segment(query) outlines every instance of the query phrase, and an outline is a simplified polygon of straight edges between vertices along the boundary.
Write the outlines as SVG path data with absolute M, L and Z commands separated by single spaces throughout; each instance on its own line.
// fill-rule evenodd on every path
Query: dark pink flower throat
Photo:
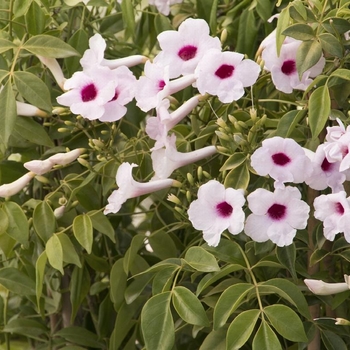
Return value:
M 335 209 L 338 214 L 343 215 L 345 211 L 344 208 L 340 202 L 336 202 L 338 203 L 335 203 Z
M 186 45 L 179 50 L 178 55 L 182 60 L 187 61 L 195 57 L 197 51 L 197 47 L 190 45 Z
M 273 155 L 272 156 L 273 162 L 277 165 L 283 166 L 289 163 L 291 160 L 286 154 L 282 153 L 277 153 Z
M 233 211 L 233 207 L 225 201 L 216 205 L 216 210 L 219 216 L 223 217 L 223 218 L 227 217 L 231 215 Z
M 283 219 L 286 213 L 286 206 L 279 204 L 273 204 L 268 210 L 267 212 L 270 218 L 277 221 Z
M 324 158 L 324 159 L 321 165 L 321 169 L 325 172 L 331 171 L 333 166 L 333 164 L 329 162 L 328 162 L 327 158 Z
M 158 83 L 158 87 L 159 91 L 162 91 L 164 88 L 166 84 L 164 80 L 160 80 Z
M 293 74 L 296 70 L 296 64 L 294 60 L 288 60 L 284 61 L 282 66 L 281 69 L 282 73 L 286 74 L 284 75 L 289 75 Z
M 231 77 L 234 71 L 234 66 L 225 64 L 223 64 L 216 70 L 215 75 L 222 79 L 225 79 Z
M 85 86 L 81 91 L 81 98 L 83 102 L 87 102 L 91 101 L 95 99 L 97 95 L 97 90 L 94 84 L 92 83 L 90 84 Z

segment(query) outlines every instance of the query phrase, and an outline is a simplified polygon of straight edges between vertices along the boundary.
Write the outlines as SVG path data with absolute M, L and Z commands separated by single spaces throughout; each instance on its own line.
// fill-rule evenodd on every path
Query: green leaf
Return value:
M 241 152 L 236 152 L 228 158 L 222 166 L 219 171 L 221 172 L 234 169 L 236 168 L 246 161 L 246 157 L 247 158 L 245 154 Z
M 312 40 L 315 38 L 315 34 L 311 26 L 310 26 L 306 24 L 301 24 L 297 23 L 290 26 L 285 29 L 282 33 L 283 35 L 288 36 L 301 41 Z
M 197 271 L 206 272 L 220 271 L 220 269 L 216 260 L 214 256 L 206 251 L 206 250 L 200 247 L 190 247 L 187 251 L 185 255 L 185 262 Z
M 260 314 L 260 310 L 256 309 L 244 311 L 237 316 L 231 323 L 229 327 L 227 332 L 226 343 L 226 350 L 236 350 L 242 347 L 246 343 L 253 331 L 255 327 L 257 321 Z
M 67 263 L 71 263 L 76 265 L 80 268 L 82 266 L 80 261 L 79 256 L 72 242 L 69 237 L 65 233 L 61 232 L 57 234 L 57 236 L 61 243 L 62 248 L 63 252 L 63 261 Z
M 23 71 L 15 71 L 13 75 L 14 77 L 14 81 L 19 92 L 25 100 L 26 100 L 31 104 L 41 109 L 51 112 L 52 109 L 50 92 L 48 88 L 44 82 L 35 75 L 31 73 Z
M 243 163 L 230 171 L 226 176 L 224 182 L 224 186 L 227 188 L 231 187 L 235 189 L 247 189 L 250 179 L 250 174 L 248 169 L 247 162 L 243 162 Z
M 252 350 L 260 350 L 264 349 L 275 350 L 282 350 L 281 344 L 280 343 L 276 335 L 272 330 L 270 326 L 268 325 L 266 321 L 263 320 L 253 340 L 252 346 Z
M 152 284 L 152 294 L 154 295 L 159 294 L 163 292 L 168 291 L 171 289 L 172 284 L 175 273 L 181 268 L 179 267 L 173 266 L 164 267 L 164 268 L 155 274 Z
M 7 234 L 18 242 L 25 245 L 28 241 L 29 233 L 29 226 L 27 218 L 21 207 L 15 202 L 8 201 L 3 203 L 3 208 L 8 217 L 8 221 Z
M 3 208 L 0 208 L 0 234 L 4 234 L 5 233 L 7 229 L 9 224 L 9 220 L 7 215 Z
M 46 245 L 46 249 L 47 257 L 49 262 L 52 267 L 58 270 L 63 274 L 64 274 L 63 267 L 63 251 L 61 243 L 59 239 L 55 233 L 47 242 Z
M 42 8 L 38 5 L 36 1 L 33 1 L 28 10 L 25 16 L 27 32 L 31 35 L 36 35 L 41 34 L 45 31 L 46 21 L 48 19 L 48 15 L 46 15 Z
M 279 57 L 281 47 L 285 39 L 285 35 L 281 33 L 288 27 L 290 18 L 289 11 L 289 7 L 285 7 L 281 12 L 278 18 L 278 20 L 276 30 L 276 43 L 277 53 Z
M 18 116 L 16 120 L 16 123 L 13 131 L 13 135 L 22 138 L 31 142 L 35 144 L 44 146 L 49 147 L 54 147 L 54 143 L 49 136 L 43 126 L 31 118 Z
M 211 253 L 220 260 L 230 263 L 234 264 L 238 264 L 242 266 L 246 267 L 246 262 L 239 245 L 235 242 L 229 240 L 221 239 L 218 246 L 217 247 L 213 247 L 209 246 L 206 244 L 203 245 L 204 249 Z
M 297 280 L 296 269 L 295 271 L 296 251 L 295 245 L 294 243 L 290 245 L 283 247 L 277 247 L 276 250 L 276 254 L 279 261 L 282 265 L 286 267 L 291 274 L 295 280 Z
M 130 246 L 125 255 L 124 262 L 123 260 L 124 266 L 124 270 L 126 274 L 128 274 L 139 249 L 143 246 L 144 240 L 145 239 L 144 235 L 140 234 L 136 235 L 132 239 Z
M 22 296 L 31 296 L 36 294 L 36 289 L 35 282 L 24 273 L 16 268 L 12 267 L 5 267 L 0 270 L 0 284 L 9 290 L 9 291 Z
M 46 251 L 43 251 L 38 258 L 35 265 L 36 279 L 36 296 L 38 309 L 40 310 L 40 300 L 44 283 L 45 267 L 46 267 L 47 257 Z
M 225 345 L 226 339 L 226 329 L 222 328 L 218 330 L 211 331 L 205 339 L 201 346 L 199 350 L 214 350 L 212 349 L 219 350 L 224 350 L 226 349 Z
M 84 214 L 78 216 L 74 218 L 73 225 L 73 232 L 75 237 L 82 247 L 86 249 L 89 255 L 90 254 L 92 250 L 93 238 L 93 229 L 92 222 L 89 216 Z
M 331 73 L 330 77 L 336 77 L 341 78 L 346 80 L 350 80 L 350 70 L 348 69 L 344 69 L 340 68 L 336 70 Z
M 311 95 L 309 102 L 309 123 L 313 139 L 317 138 L 320 133 L 323 129 L 328 119 L 330 112 L 331 108 L 331 104 L 329 92 L 328 87 L 326 85 L 318 87 Z
M 146 348 L 148 349 L 167 350 L 172 348 L 175 340 L 175 334 L 173 321 L 170 308 L 171 292 L 165 292 L 154 296 L 147 301 L 142 310 L 141 315 L 141 326 Z
M 153 273 L 146 273 L 142 275 L 135 278 L 128 286 L 125 291 L 125 292 L 124 296 L 127 304 L 131 304 L 132 303 L 139 297 L 142 292 L 150 282 L 153 277 Z
M 55 333 L 55 336 L 59 336 L 69 342 L 80 345 L 94 348 L 105 349 L 105 345 L 98 340 L 98 336 L 95 333 L 91 332 L 84 328 L 75 326 L 71 326 L 62 329 Z
M 306 336 L 302 322 L 296 313 L 290 308 L 284 305 L 278 304 L 273 305 L 269 305 L 264 308 L 264 312 L 272 325 L 280 335 L 289 340 L 296 342 L 307 342 L 308 340 L 307 336 Z
M 33 0 L 16 0 L 14 1 L 13 12 L 14 18 L 17 18 L 22 16 L 25 15 L 29 8 Z
M 0 150 L 4 151 L 7 146 L 8 140 L 14 128 L 16 122 L 17 114 L 17 109 L 15 99 L 10 80 L 8 80 L 4 86 L 0 93 L 0 109 L 3 113 L 0 113 Z M 0 48 L 1 46 L 1 40 L 0 42 Z
M 296 128 L 297 124 L 304 118 L 306 114 L 306 110 L 292 110 L 283 115 L 278 124 L 275 136 L 278 136 L 286 138 L 289 137 Z
M 322 341 L 325 346 L 327 350 L 346 350 L 349 348 L 348 347 L 340 336 L 330 331 L 326 330 L 322 330 L 321 335 Z
M 237 283 L 226 289 L 222 294 L 217 302 L 215 306 L 213 319 L 214 323 L 213 325 L 214 331 L 221 327 L 225 324 L 229 316 L 243 303 L 243 300 L 249 291 L 255 287 L 251 284 L 247 283 Z
M 36 232 L 39 236 L 45 243 L 51 238 L 55 231 L 56 225 L 56 220 L 52 209 L 50 205 L 45 201 L 43 201 L 37 205 L 34 210 L 33 215 L 33 225 Z
M 108 219 L 102 212 L 96 211 L 92 211 L 88 213 L 88 214 L 91 220 L 94 229 L 110 238 L 113 243 L 116 243 L 115 235 L 115 231 L 112 225 Z
M 338 39 L 333 35 L 329 33 L 323 33 L 318 36 L 318 38 L 322 46 L 322 49 L 327 53 L 333 56 L 338 57 L 343 57 L 343 48 Z
M 38 35 L 30 38 L 22 47 L 35 55 L 38 55 L 46 57 L 57 58 L 61 58 L 73 56 L 79 56 L 79 54 L 76 50 L 66 43 L 60 39 L 49 35 Z
M 133 4 L 131 1 L 127 0 L 122 0 L 121 6 L 123 19 L 125 26 L 126 32 L 128 36 L 133 36 L 135 32 L 135 12 L 134 14 L 135 9 Z
M 199 18 L 203 18 L 209 25 L 212 33 L 216 33 L 216 29 L 217 11 L 218 1 L 216 0 L 197 0 L 196 3 L 196 10 Z
M 237 42 L 235 49 L 238 52 L 244 52 L 249 57 L 254 57 L 255 43 L 257 35 L 258 30 L 254 13 L 251 9 L 246 9 L 239 15 L 239 24 Z M 245 29 L 249 28 L 249 30 Z
M 297 69 L 299 74 L 300 80 L 303 74 L 303 73 L 312 67 L 318 62 L 322 55 L 322 46 L 318 41 L 314 40 L 311 40 L 302 42 L 297 51 L 296 62 Z
M 10 72 L 6 70 L 0 69 L 0 84 L 10 73 Z
M 70 283 L 70 298 L 72 306 L 71 323 L 73 323 L 75 319 L 77 313 L 83 301 L 89 292 L 90 286 L 90 276 L 88 271 L 86 267 L 79 268 L 78 266 L 75 266 L 72 275 Z M 79 344 L 82 345 L 84 344 Z
M 2 330 L 4 332 L 9 333 L 13 333 L 23 335 L 27 337 L 34 338 L 40 337 L 42 335 L 46 333 L 48 333 L 48 329 L 41 323 L 35 320 L 30 319 L 18 318 L 17 319 L 13 319 L 8 322 Z
M 126 288 L 127 282 L 127 276 L 124 270 L 123 265 L 123 258 L 116 261 L 112 267 L 110 274 L 110 293 L 111 301 L 113 302 L 115 310 L 119 311 L 122 305 L 125 300 L 124 297 L 124 293 Z
M 209 326 L 209 321 L 206 314 L 202 304 L 194 294 L 188 289 L 184 287 L 180 286 L 176 286 L 173 290 L 172 297 L 173 306 L 180 317 L 186 322 L 190 324 L 202 326 L 207 327 Z
M 294 0 L 292 4 L 294 8 L 302 18 L 302 19 L 306 21 L 307 19 L 307 11 L 305 6 L 302 1 L 298 0 L 295 1 Z
M 6 39 L 4 39 L 0 38 L 0 53 L 6 52 L 6 51 L 10 49 L 17 48 L 18 46 L 12 42 Z
M 163 260 L 177 256 L 177 249 L 175 244 L 173 240 L 169 234 L 167 232 L 163 231 L 159 231 L 155 233 L 150 235 L 148 239 L 151 246 L 153 250 L 153 254 Z

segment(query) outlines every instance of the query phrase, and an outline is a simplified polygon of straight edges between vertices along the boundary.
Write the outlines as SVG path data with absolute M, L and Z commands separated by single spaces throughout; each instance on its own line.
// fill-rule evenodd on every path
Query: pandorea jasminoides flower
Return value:
M 21 101 L 16 101 L 17 115 L 24 116 L 30 116 L 47 117 L 48 115 L 47 113 L 32 105 L 27 103 L 19 102 Z
M 209 36 L 209 25 L 202 19 L 198 19 L 188 18 L 179 26 L 178 31 L 170 30 L 162 32 L 157 37 L 162 50 L 155 59 L 155 62 L 159 62 L 163 65 L 169 65 L 169 78 L 175 78 L 181 75 L 193 74 L 199 61 L 210 48 L 221 50 L 221 44 L 219 38 Z
M 305 202 L 301 200 L 301 194 L 298 189 L 289 186 L 282 189 L 277 189 L 273 192 L 260 188 L 249 194 L 247 198 L 249 207 L 252 212 L 247 218 L 245 226 L 245 233 L 256 242 L 264 242 L 269 240 L 281 247 L 286 246 L 291 244 L 295 235 L 297 229 L 303 229 L 306 227 L 310 208 Z
M 109 213 L 117 213 L 120 209 L 123 203 L 128 199 L 133 198 L 154 192 L 163 189 L 170 187 L 174 184 L 174 179 L 167 179 L 151 181 L 146 183 L 141 183 L 134 180 L 132 174 L 132 168 L 137 166 L 136 164 L 122 163 L 119 167 L 116 176 L 116 182 L 119 188 L 116 190 L 114 190 L 108 199 L 108 204 L 105 209 L 104 212 L 105 215 Z
M 63 90 L 64 84 L 66 80 L 66 79 L 63 74 L 62 69 L 56 59 L 54 58 L 45 57 L 41 56 L 37 56 L 42 63 L 50 70 L 57 83 L 62 90 Z
M 164 146 L 165 144 L 166 137 L 169 131 L 191 112 L 199 103 L 199 95 L 191 98 L 183 104 L 172 113 L 169 112 L 170 103 L 168 99 L 164 99 L 156 109 L 157 117 L 151 117 L 147 118 L 145 131 L 151 139 L 156 140 L 156 143 L 152 150 L 155 150 Z
M 58 103 L 65 106 L 69 106 L 73 114 L 79 114 L 88 119 L 93 120 L 101 118 L 105 112 L 105 104 L 113 99 L 117 83 L 111 75 L 111 70 L 107 67 L 97 67 L 81 72 L 74 73 L 72 77 L 65 82 L 64 89 L 68 91 L 57 98 Z
M 150 5 L 154 5 L 156 6 L 158 11 L 166 16 L 168 16 L 170 12 L 170 6 L 174 4 L 182 3 L 183 0 L 150 0 L 148 1 Z
M 314 206 L 315 210 L 314 215 L 317 219 L 323 222 L 323 231 L 324 235 L 328 240 L 333 241 L 337 233 L 345 231 L 350 234 L 350 227 L 348 226 L 349 220 L 350 210 L 350 206 L 348 201 L 346 197 L 346 192 L 342 191 L 341 192 L 325 195 L 321 195 L 314 200 Z
M 50 171 L 55 164 L 48 159 L 44 160 L 35 160 L 29 161 L 23 164 L 26 169 L 29 170 L 38 175 L 42 175 Z
M 177 151 L 175 142 L 177 141 L 174 133 L 169 137 L 167 137 L 166 144 L 164 148 L 154 150 L 151 154 L 153 170 L 156 172 L 152 180 L 157 179 L 165 179 L 169 177 L 172 173 L 176 169 L 186 165 L 194 163 L 204 158 L 211 156 L 216 153 L 216 146 L 209 146 L 190 152 L 185 153 Z
M 346 291 L 350 289 L 350 280 L 348 275 L 344 275 L 344 278 L 345 282 L 341 283 L 328 283 L 321 280 L 308 279 L 304 279 L 304 282 L 311 292 L 317 295 L 329 295 L 339 293 Z
M 141 55 L 133 55 L 125 58 L 113 59 L 109 60 L 104 58 L 104 52 L 106 48 L 106 42 L 100 34 L 97 33 L 89 39 L 89 48 L 85 51 L 83 56 L 80 61 L 80 63 L 84 70 L 91 68 L 97 65 L 106 66 L 112 69 L 123 66 L 130 67 L 140 64 L 145 62 L 147 58 Z
M 224 185 L 215 180 L 211 180 L 200 187 L 198 191 L 198 199 L 192 202 L 189 207 L 188 212 L 189 219 L 195 229 L 202 231 L 204 240 L 211 246 L 218 246 L 222 232 L 227 229 L 232 234 L 237 234 L 243 231 L 245 215 L 242 209 L 245 201 L 243 190 L 236 190 L 232 188 L 225 189 Z
M 158 107 L 164 98 L 181 90 L 194 83 L 195 79 L 194 75 L 189 75 L 185 77 L 182 77 L 172 81 L 169 81 L 169 66 L 164 66 L 160 64 L 147 61 L 145 64 L 144 71 L 145 75 L 140 77 L 136 85 L 136 91 L 135 98 L 137 102 L 137 106 L 142 110 L 146 112 L 153 108 Z
M 199 91 L 202 95 L 206 93 L 213 95 L 217 95 L 220 101 L 224 103 L 230 103 L 239 99 L 244 95 L 244 88 L 253 85 L 257 80 L 260 70 L 260 66 L 252 60 L 247 59 L 243 60 L 244 55 L 236 52 L 222 52 L 219 50 L 209 50 L 202 58 L 199 62 L 195 71 L 196 81 L 196 85 Z
M 281 48 L 280 55 L 277 55 L 276 42 L 271 40 L 267 42 L 265 47 L 262 53 L 262 57 L 265 62 L 265 69 L 271 72 L 272 80 L 277 89 L 285 93 L 291 93 L 293 89 L 304 90 L 312 83 L 312 79 L 321 73 L 325 64 L 325 58 L 322 56 L 316 64 L 305 72 L 303 74 L 300 80 L 296 65 L 296 57 L 298 48 L 302 42 L 294 39 L 289 38 L 288 41 L 283 43 Z
M 277 137 L 273 137 L 262 142 L 262 147 L 258 148 L 251 156 L 251 165 L 259 175 L 263 176 L 270 175 L 275 181 L 275 188 L 283 188 L 285 182 L 302 183 L 312 173 L 311 161 L 305 154 L 303 148 L 292 139 Z
M 36 174 L 32 172 L 28 172 L 16 180 L 11 183 L 1 185 L 0 188 L 0 197 L 9 197 L 15 194 L 16 194 L 24 188 L 31 180 Z

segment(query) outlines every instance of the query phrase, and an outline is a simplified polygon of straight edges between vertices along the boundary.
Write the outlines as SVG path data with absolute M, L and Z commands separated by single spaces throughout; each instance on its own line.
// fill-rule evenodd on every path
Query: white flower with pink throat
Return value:
M 286 246 L 291 244 L 298 230 L 306 228 L 310 208 L 305 202 L 301 200 L 301 194 L 297 188 L 287 186 L 283 189 L 277 189 L 273 192 L 260 188 L 249 194 L 247 198 L 249 207 L 252 212 L 247 218 L 245 226 L 245 233 L 256 242 L 264 242 L 269 240 L 281 247 Z
M 245 199 L 243 194 L 243 190 L 236 190 L 232 188 L 225 189 L 224 185 L 215 180 L 211 180 L 200 187 L 198 191 L 198 199 L 192 202 L 189 207 L 188 212 L 189 219 L 195 229 L 203 231 L 203 238 L 209 245 L 214 247 L 218 245 L 222 234 L 226 229 L 233 235 L 240 233 L 243 230 L 245 215 L 241 207 L 245 204 Z

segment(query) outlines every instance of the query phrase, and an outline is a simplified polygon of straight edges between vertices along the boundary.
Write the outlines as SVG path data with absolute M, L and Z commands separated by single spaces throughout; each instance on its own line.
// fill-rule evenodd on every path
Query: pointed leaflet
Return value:
M 56 269 L 60 271 L 63 275 L 64 274 L 63 267 L 63 251 L 61 243 L 59 239 L 55 233 L 47 242 L 46 245 L 46 249 L 47 257 L 51 266 Z
M 14 128 L 16 120 L 17 114 L 17 109 L 14 95 L 11 84 L 10 79 L 9 79 L 3 88 L 0 93 L 0 112 L 1 110 L 0 117 L 0 147 L 1 151 L 5 150 L 7 146 L 8 140 Z
M 61 243 L 63 252 L 63 261 L 66 263 L 71 263 L 76 265 L 80 268 L 82 266 L 78 255 L 72 242 L 69 237 L 64 233 L 62 232 L 57 234 L 57 236 L 59 239 Z
M 9 291 L 22 296 L 35 295 L 36 293 L 35 282 L 23 272 L 13 267 L 5 267 L 0 270 L 0 284 L 9 290 Z
M 100 212 L 96 211 L 93 211 L 88 213 L 90 217 L 94 229 L 95 229 L 103 234 L 107 236 L 111 239 L 113 243 L 116 243 L 115 237 L 115 233 L 114 229 L 112 225 L 106 216 Z
M 91 220 L 89 216 L 87 215 L 80 215 L 76 217 L 75 218 L 73 222 L 73 232 L 75 237 L 82 247 L 86 249 L 86 251 L 90 254 L 92 249 L 93 239 L 93 228 Z
M 209 326 L 209 321 L 206 314 L 202 304 L 194 294 L 190 290 L 182 286 L 178 286 L 173 289 L 172 299 L 173 305 L 176 311 L 182 319 L 186 322 L 190 324 L 202 326 Z
M 56 219 L 54 215 L 53 211 L 50 206 L 46 201 L 43 201 L 37 205 L 34 210 L 33 217 L 33 225 L 36 232 L 39 236 L 45 243 L 51 238 L 55 231 L 56 225 Z
M 284 305 L 278 304 L 274 304 L 276 305 L 271 305 L 264 308 L 264 312 L 272 325 L 280 335 L 289 340 L 296 342 L 307 342 L 308 340 L 302 322 L 296 313 L 290 308 Z
M 225 188 L 231 187 L 235 189 L 244 189 L 244 190 L 248 187 L 250 178 L 250 175 L 247 164 L 247 160 L 235 168 L 233 169 L 226 175 L 224 183 Z
M 40 309 L 40 300 L 44 283 L 44 278 L 45 268 L 47 260 L 47 256 L 46 251 L 43 251 L 38 258 L 36 262 L 35 268 L 36 274 L 36 296 L 38 309 Z
M 280 343 L 276 335 L 272 330 L 271 328 L 265 320 L 263 320 L 253 340 L 252 349 L 253 350 L 260 350 L 264 349 L 273 350 L 282 350 L 282 348 Z
M 253 331 L 256 323 L 260 314 L 260 310 L 256 309 L 251 309 L 253 310 L 248 310 L 241 313 L 234 319 L 229 327 L 227 332 L 226 345 L 226 350 L 235 350 L 240 348 L 246 343 Z
M 220 269 L 216 260 L 214 256 L 206 251 L 206 250 L 200 247 L 190 247 L 186 253 L 184 261 L 193 268 L 198 271 L 204 272 L 208 272 L 219 271 Z
M 123 262 L 124 258 L 121 258 L 116 261 L 112 267 L 110 274 L 110 297 L 116 311 L 119 311 L 122 305 L 125 300 L 124 297 L 124 293 L 126 288 L 127 282 L 127 276 L 124 270 L 123 266 Z
M 172 348 L 175 338 L 174 326 L 170 308 L 171 292 L 165 292 L 154 296 L 146 302 L 141 313 L 141 327 L 147 349 L 167 350 Z
M 298 71 L 300 80 L 303 74 L 303 73 L 315 65 L 320 59 L 322 55 L 322 46 L 318 41 L 314 40 L 310 40 L 306 41 L 303 41 L 299 47 L 297 51 L 296 62 L 297 69 Z
M 5 39 L 2 39 L 1 37 L 0 42 L 0 53 L 1 53 L 5 52 L 10 49 L 15 48 L 18 46 L 16 45 L 10 41 Z

